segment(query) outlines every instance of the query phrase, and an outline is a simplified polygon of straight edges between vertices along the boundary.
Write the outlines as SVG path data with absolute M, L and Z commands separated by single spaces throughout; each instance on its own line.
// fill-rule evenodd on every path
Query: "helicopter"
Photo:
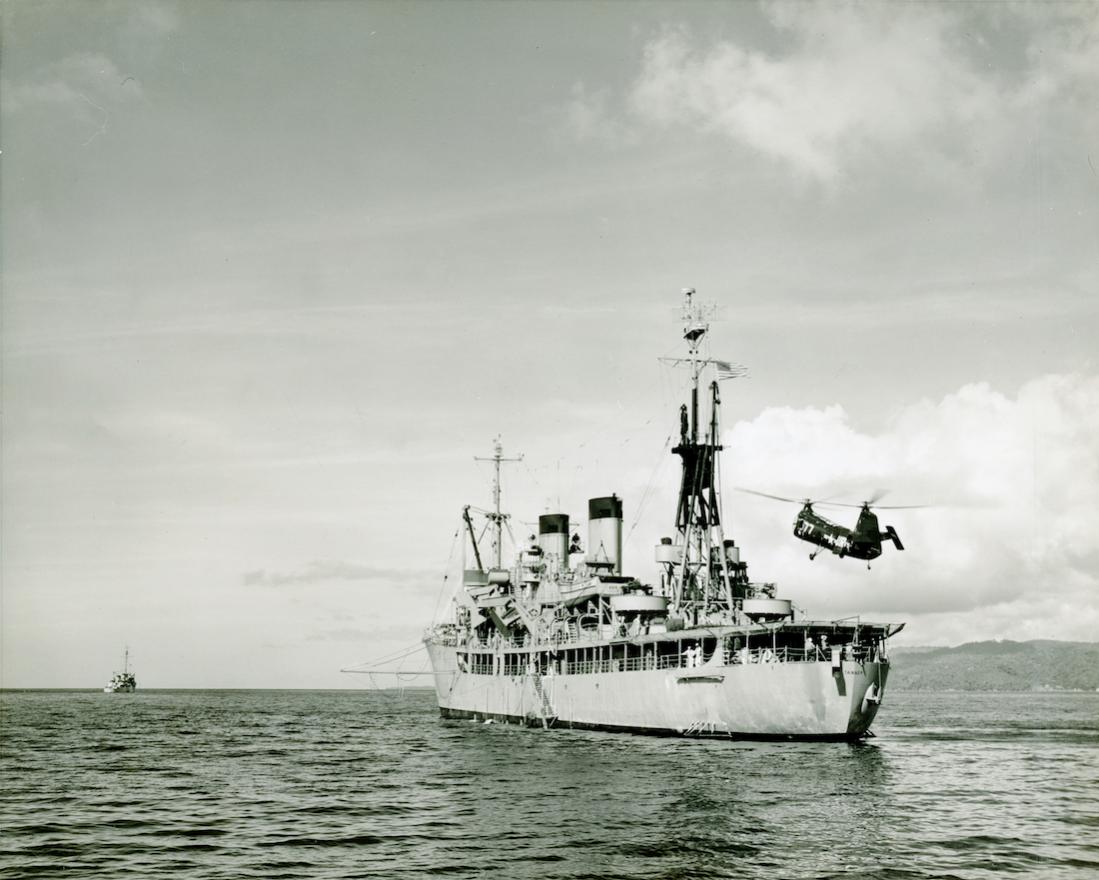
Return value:
M 793 534 L 800 539 L 819 546 L 809 555 L 813 561 L 822 549 L 827 549 L 841 558 L 849 556 L 869 562 L 882 554 L 882 541 L 890 540 L 898 551 L 905 549 L 894 527 L 890 525 L 881 530 L 877 518 L 872 509 L 885 493 L 880 491 L 859 505 L 808 499 L 796 499 L 740 488 L 739 491 L 785 502 L 800 503 L 804 505 L 794 521 Z M 815 511 L 814 504 L 819 504 L 860 509 L 860 513 L 854 527 L 850 528 L 832 522 Z M 876 509 L 915 509 L 923 505 L 883 506 Z

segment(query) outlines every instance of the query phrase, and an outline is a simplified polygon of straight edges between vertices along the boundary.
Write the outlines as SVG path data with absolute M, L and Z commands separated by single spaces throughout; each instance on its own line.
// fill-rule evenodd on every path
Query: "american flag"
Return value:
M 717 360 L 712 361 L 716 370 L 716 376 L 718 381 L 743 377 L 748 375 L 748 369 L 744 365 Z

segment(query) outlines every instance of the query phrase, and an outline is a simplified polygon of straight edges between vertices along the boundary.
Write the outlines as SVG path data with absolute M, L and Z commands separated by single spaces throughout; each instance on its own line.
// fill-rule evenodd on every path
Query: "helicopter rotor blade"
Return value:
M 797 499 L 774 495 L 742 487 L 735 487 L 737 491 L 755 495 L 779 501 L 802 504 L 807 503 L 807 499 Z
M 930 505 L 888 505 L 878 506 L 875 502 L 886 494 L 888 490 L 876 490 L 869 500 L 859 504 L 831 501 L 826 499 L 836 496 L 828 496 L 824 499 L 816 500 L 808 498 L 793 498 L 766 493 L 742 487 L 734 487 L 737 491 L 784 502 L 802 504 L 809 504 L 814 506 L 837 507 L 860 509 L 867 507 L 879 510 L 914 509 L 922 509 Z
M 877 488 L 865 503 L 868 505 L 873 507 L 876 503 L 888 494 L 889 490 L 887 489 Z
M 830 502 L 825 506 L 836 506 L 857 509 L 870 508 L 876 510 L 918 509 L 923 509 L 932 505 L 874 505 L 870 500 L 861 504 L 856 504 L 836 502 Z
M 848 507 L 861 509 L 861 505 L 856 505 L 846 504 L 839 502 L 820 502 L 814 501 L 808 502 L 806 503 L 811 503 L 813 507 L 838 508 Z

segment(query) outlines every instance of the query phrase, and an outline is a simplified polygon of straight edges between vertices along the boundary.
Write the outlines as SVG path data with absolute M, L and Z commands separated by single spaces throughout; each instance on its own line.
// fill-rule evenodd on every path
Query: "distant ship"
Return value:
M 102 690 L 106 693 L 133 693 L 136 689 L 136 680 L 135 676 L 129 669 L 128 659 L 129 651 L 128 646 L 124 649 L 124 659 L 122 672 L 114 672 L 109 682 Z
M 692 289 L 686 290 L 683 317 L 687 356 L 670 361 L 689 370 L 690 400 L 679 409 L 679 440 L 672 450 L 683 466 L 672 537 L 663 538 L 654 551 L 661 574 L 658 584 L 646 584 L 622 572 L 623 501 L 615 495 L 589 500 L 586 552 L 566 513 L 541 514 L 537 534 L 506 568 L 501 550 L 509 517 L 500 507 L 500 465 L 507 460 L 498 439 L 495 446 L 494 506 L 479 537 L 468 506 L 462 516 L 476 567 L 465 570 L 450 619 L 427 630 L 424 641 L 432 664 L 439 709 L 444 717 L 524 723 L 534 725 L 701 737 L 858 740 L 868 735 L 883 698 L 890 669 L 886 643 L 904 624 L 803 618 L 789 600 L 777 597 L 775 584 L 751 582 L 738 546 L 726 530 L 720 488 L 719 379 L 735 377 L 738 368 L 699 353 L 709 325 Z M 709 413 L 700 413 L 700 376 L 713 376 L 706 389 Z

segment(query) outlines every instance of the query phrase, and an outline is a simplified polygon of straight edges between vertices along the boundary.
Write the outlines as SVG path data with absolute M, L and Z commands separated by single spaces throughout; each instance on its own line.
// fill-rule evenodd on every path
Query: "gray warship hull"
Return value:
M 704 737 L 855 740 L 866 736 L 877 712 L 890 669 L 887 659 L 784 658 L 781 654 L 754 653 L 747 662 L 715 652 L 708 662 L 693 667 L 617 669 L 614 661 L 594 661 L 573 672 L 540 672 L 527 663 L 508 671 L 504 655 L 482 674 L 472 673 L 459 658 L 460 647 L 428 642 L 440 712 L 443 717 L 522 723 L 535 726 L 611 730 L 650 734 Z

